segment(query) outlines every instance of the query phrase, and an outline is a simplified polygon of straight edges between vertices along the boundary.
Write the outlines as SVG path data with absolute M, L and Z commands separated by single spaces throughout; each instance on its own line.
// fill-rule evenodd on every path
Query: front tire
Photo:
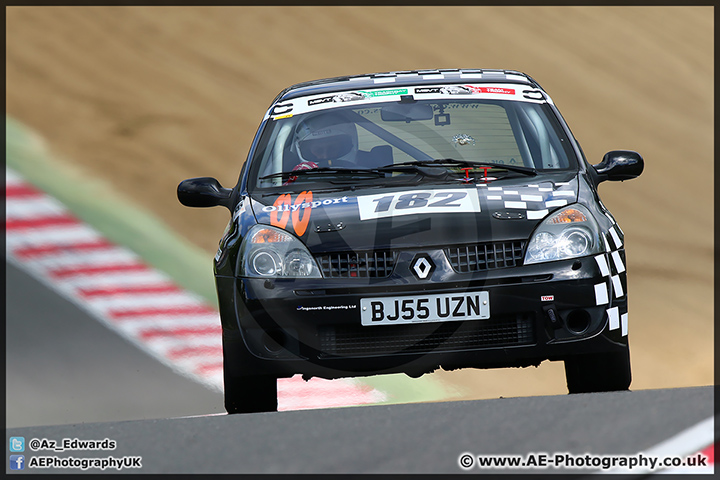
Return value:
M 272 412 L 277 411 L 277 378 L 270 376 L 234 376 L 230 375 L 226 372 L 224 376 L 224 402 L 226 411 L 230 414 L 266 412 Z
M 568 390 L 570 394 L 581 393 L 616 391 L 628 390 L 632 379 L 629 353 L 629 349 L 627 346 L 620 352 L 578 355 L 564 360 Z
M 277 412 L 277 379 L 273 374 L 261 373 L 262 369 L 253 363 L 253 359 L 241 339 L 232 337 L 223 331 L 223 349 L 224 403 L 226 411 L 230 414 L 266 412 Z

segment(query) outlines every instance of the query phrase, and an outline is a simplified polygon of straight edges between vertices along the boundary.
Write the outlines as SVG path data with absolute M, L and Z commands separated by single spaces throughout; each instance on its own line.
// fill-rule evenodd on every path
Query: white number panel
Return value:
M 407 215 L 438 213 L 480 212 L 480 207 L 478 195 L 475 189 L 441 189 L 439 190 L 417 190 L 362 196 L 358 197 L 358 203 L 360 219 L 364 220 Z

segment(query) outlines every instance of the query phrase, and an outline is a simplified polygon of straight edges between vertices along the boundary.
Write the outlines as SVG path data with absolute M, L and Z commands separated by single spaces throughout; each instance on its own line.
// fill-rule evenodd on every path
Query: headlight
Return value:
M 288 277 L 323 278 L 315 261 L 303 243 L 292 235 L 278 228 L 262 225 L 256 225 L 250 229 L 243 242 L 240 252 L 240 276 L 255 277 Z
M 579 204 L 573 204 L 546 218 L 538 227 L 531 238 L 525 255 L 524 264 L 529 264 L 561 260 L 589 255 L 602 252 L 602 244 L 598 225 L 587 208 Z

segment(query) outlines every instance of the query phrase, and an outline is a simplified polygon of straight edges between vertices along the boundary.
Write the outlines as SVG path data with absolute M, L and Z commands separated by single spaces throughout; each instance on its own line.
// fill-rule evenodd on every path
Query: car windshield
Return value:
M 285 190 L 330 187 L 352 184 L 359 187 L 385 185 L 397 182 L 452 181 L 473 176 L 501 178 L 552 170 L 576 168 L 576 161 L 568 140 L 549 106 L 545 103 L 490 99 L 416 100 L 411 97 L 399 100 L 349 106 L 338 105 L 291 115 L 280 115 L 267 120 L 251 163 L 249 190 Z

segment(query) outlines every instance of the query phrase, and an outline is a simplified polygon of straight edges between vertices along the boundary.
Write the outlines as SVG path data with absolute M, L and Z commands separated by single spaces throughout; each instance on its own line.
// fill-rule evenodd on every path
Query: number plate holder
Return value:
M 475 291 L 461 293 L 391 297 L 364 298 L 360 300 L 361 310 L 361 325 L 366 326 L 406 324 L 455 321 L 480 320 L 490 318 L 489 292 L 485 291 Z

